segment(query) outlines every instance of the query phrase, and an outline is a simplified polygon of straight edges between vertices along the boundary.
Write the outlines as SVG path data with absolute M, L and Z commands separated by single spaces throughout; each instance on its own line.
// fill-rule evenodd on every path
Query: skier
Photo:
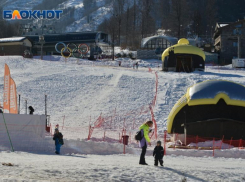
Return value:
M 60 154 L 60 149 L 62 145 L 64 145 L 63 137 L 62 133 L 59 132 L 58 128 L 55 128 L 55 133 L 53 137 L 53 140 L 55 140 L 56 151 L 55 152 L 56 154 Z
M 153 157 L 155 157 L 155 164 L 153 165 L 158 166 L 158 161 L 159 161 L 161 166 L 163 166 L 163 162 L 164 150 L 162 146 L 161 145 L 161 141 L 159 141 L 158 140 L 157 145 L 154 149 L 153 153 Z
M 139 164 L 144 165 L 148 165 L 145 161 L 145 156 L 147 147 L 147 143 L 148 143 L 150 147 L 151 146 L 151 142 L 149 136 L 148 137 L 149 129 L 153 127 L 153 122 L 151 121 L 147 121 L 147 122 L 141 125 L 139 129 L 140 129 L 141 133 L 141 135 L 142 139 L 141 139 L 139 144 L 142 149 L 142 152 L 140 158 Z
M 33 115 L 34 111 L 34 108 L 31 106 L 28 107 L 29 111 L 29 114 L 32 115 Z

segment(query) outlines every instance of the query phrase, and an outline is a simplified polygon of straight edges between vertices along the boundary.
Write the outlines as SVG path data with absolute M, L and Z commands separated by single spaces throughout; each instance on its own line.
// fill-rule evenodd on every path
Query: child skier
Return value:
M 153 155 L 155 158 L 155 164 L 153 165 L 158 166 L 158 161 L 159 161 L 161 166 L 163 166 L 163 162 L 164 150 L 162 146 L 161 145 L 161 141 L 158 141 L 157 144 L 158 145 L 154 148 Z
M 59 132 L 58 128 L 55 128 L 55 133 L 53 137 L 53 140 L 55 140 L 56 151 L 55 152 L 56 154 L 60 154 L 60 149 L 63 144 L 64 144 L 63 140 L 63 136 L 62 133 Z

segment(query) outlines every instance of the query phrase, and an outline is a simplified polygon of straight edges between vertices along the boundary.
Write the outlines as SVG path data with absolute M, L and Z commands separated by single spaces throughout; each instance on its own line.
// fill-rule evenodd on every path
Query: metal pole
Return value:
M 45 93 L 45 114 L 47 117 L 47 95 Z
M 185 122 L 184 127 L 185 141 L 185 147 L 187 144 L 187 131 L 186 118 L 186 111 L 184 111 L 185 115 Z
M 241 37 L 242 36 L 238 35 L 238 58 L 241 58 Z
M 41 60 L 43 60 L 43 44 L 41 42 Z
M 20 103 L 21 95 L 19 93 L 19 101 L 18 105 L 19 103 L 18 108 L 18 114 L 20 114 Z
M 25 114 L 27 114 L 27 100 L 25 100 Z

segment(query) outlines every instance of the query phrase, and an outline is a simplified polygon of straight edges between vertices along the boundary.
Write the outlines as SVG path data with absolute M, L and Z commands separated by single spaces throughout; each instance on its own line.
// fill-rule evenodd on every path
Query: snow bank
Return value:
M 229 144 L 224 143 L 223 144 L 221 140 L 217 140 L 219 141 L 215 141 L 213 144 L 213 141 L 210 141 L 200 142 L 196 144 L 197 143 L 191 143 L 187 146 L 192 147 L 206 147 L 204 148 L 209 147 L 220 148 L 221 146 L 221 149 L 229 149 L 234 147 L 229 145 Z

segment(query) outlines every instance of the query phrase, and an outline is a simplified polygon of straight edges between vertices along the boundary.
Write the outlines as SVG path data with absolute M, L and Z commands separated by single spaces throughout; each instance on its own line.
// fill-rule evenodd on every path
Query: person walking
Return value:
M 142 149 L 141 155 L 140 158 L 139 164 L 144 165 L 148 165 L 145 160 L 145 156 L 147 148 L 147 145 L 151 146 L 151 141 L 148 135 L 149 133 L 150 128 L 154 127 L 153 126 L 153 122 L 152 121 L 149 121 L 145 122 L 145 123 L 141 125 L 139 129 L 140 129 L 142 139 L 140 141 L 139 145 Z
M 162 146 L 161 145 L 161 141 L 157 141 L 157 145 L 154 149 L 153 154 L 154 159 L 155 157 L 155 164 L 153 165 L 158 166 L 158 161 L 159 161 L 161 166 L 163 166 L 163 162 L 164 150 Z
M 139 63 L 137 61 L 135 65 L 137 70 L 138 70 Z
M 55 140 L 56 151 L 55 152 L 56 154 L 60 154 L 60 149 L 62 145 L 64 145 L 63 137 L 62 133 L 59 132 L 58 128 L 55 128 L 55 132 L 53 138 L 53 140 Z

